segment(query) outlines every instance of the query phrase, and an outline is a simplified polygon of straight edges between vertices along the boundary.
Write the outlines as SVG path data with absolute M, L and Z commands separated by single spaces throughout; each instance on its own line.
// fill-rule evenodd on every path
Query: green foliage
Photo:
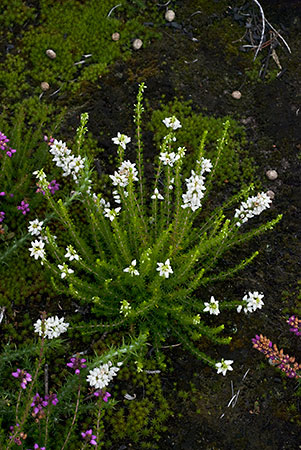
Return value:
M 128 367 L 124 367 L 120 372 L 118 379 L 118 383 L 117 394 L 119 390 L 124 400 L 116 408 L 108 410 L 104 420 L 105 434 L 107 436 L 106 430 L 108 430 L 111 442 L 105 442 L 104 448 L 112 448 L 112 443 L 116 444 L 125 440 L 134 444 L 138 442 L 141 448 L 157 448 L 156 443 L 160 437 L 162 432 L 166 430 L 164 423 L 171 413 L 167 402 L 163 395 L 160 375 L 155 371 L 145 369 L 142 373 Z M 153 368 L 153 364 L 147 364 L 148 369 Z M 124 397 L 126 394 L 130 395 L 131 400 Z M 146 443 L 151 444 L 150 447 L 146 447 Z
M 247 188 L 232 198 L 222 207 L 218 207 L 209 215 L 204 215 L 199 204 L 194 208 L 192 203 L 183 204 L 185 188 L 182 178 L 185 149 L 174 147 L 174 130 L 169 130 L 161 145 L 161 153 L 155 176 L 147 181 L 143 176 L 143 148 L 141 135 L 142 93 L 145 85 L 141 84 L 135 109 L 137 159 L 137 169 L 128 162 L 124 162 L 124 148 L 120 144 L 118 148 L 119 164 L 126 164 L 113 177 L 122 205 L 121 213 L 105 204 L 101 196 L 91 196 L 89 179 L 91 175 L 87 158 L 84 167 L 77 175 L 77 183 L 72 196 L 57 202 L 46 192 L 46 196 L 56 216 L 68 233 L 69 241 L 78 256 L 66 265 L 65 251 L 47 230 L 48 244 L 44 265 L 52 274 L 53 287 L 63 294 L 70 294 L 79 301 L 89 305 L 95 318 L 90 325 L 84 323 L 77 328 L 87 334 L 114 329 L 147 332 L 157 352 L 164 341 L 173 335 L 195 354 L 211 365 L 216 364 L 211 357 L 201 352 L 194 342 L 205 336 L 214 343 L 226 344 L 231 340 L 229 336 L 221 336 L 224 326 L 218 319 L 216 325 L 207 320 L 208 315 L 204 311 L 204 301 L 209 300 L 205 287 L 219 279 L 226 279 L 245 267 L 258 253 L 225 270 L 220 270 L 217 264 L 226 252 L 274 226 L 280 220 L 281 216 L 250 231 L 243 231 L 234 215 L 233 206 L 242 199 L 246 200 L 251 190 Z M 202 196 L 209 199 L 214 183 L 214 177 L 222 154 L 227 148 L 229 124 L 227 120 L 221 134 L 216 136 L 217 142 L 213 159 L 213 169 L 207 177 L 206 188 L 202 185 Z M 209 171 L 205 142 L 208 133 L 205 129 L 200 143 L 191 175 L 194 183 L 204 183 L 205 171 Z M 85 212 L 87 226 L 76 227 L 71 215 L 77 202 Z M 222 300 L 220 309 L 234 309 L 239 302 Z M 164 166 L 162 159 L 165 154 L 174 155 L 174 164 Z M 42 185 L 48 185 L 42 170 L 38 176 Z M 83 122 L 77 133 L 82 136 L 85 126 Z M 159 194 L 164 196 L 164 201 L 157 198 Z M 202 295 L 197 293 L 202 288 Z M 121 136 L 119 143 L 125 138 Z M 168 120 L 176 121 L 175 117 Z
M 10 104 L 29 96 L 43 94 L 40 85 L 43 81 L 50 83 L 50 91 L 45 94 L 46 97 L 60 88 L 60 95 L 65 91 L 71 91 L 76 92 L 88 83 L 95 83 L 108 70 L 108 66 L 118 58 L 127 58 L 131 53 L 131 40 L 139 36 L 146 44 L 150 38 L 158 35 L 153 29 L 143 26 L 143 16 L 139 13 L 145 10 L 134 8 L 131 1 L 124 2 L 108 16 L 109 12 L 117 4 L 112 0 L 87 0 L 83 2 L 71 0 L 56 1 L 50 0 L 44 0 L 40 2 L 38 7 L 34 5 L 28 6 L 27 2 L 15 0 L 1 2 L 0 11 L 0 23 L 2 27 L 11 26 L 15 33 L 6 33 L 5 40 L 11 45 L 18 45 L 20 52 L 16 54 L 14 50 L 8 53 L 0 65 L 0 78 L 1 100 L 5 100 L 6 108 L 10 108 Z M 53 49 L 56 54 L 56 59 L 50 59 L 45 53 L 47 49 Z M 157 20 L 156 9 L 149 8 L 148 12 L 153 21 Z M 121 39 L 115 43 L 112 39 L 111 34 L 118 31 Z M 22 26 L 22 34 L 18 34 L 19 26 Z
M 150 121 L 146 127 L 154 133 L 154 142 L 158 149 L 161 141 L 165 134 L 166 128 L 162 121 L 166 116 L 175 115 L 180 121 L 183 127 L 177 131 L 177 141 L 178 145 L 186 147 L 188 151 L 187 158 L 187 167 L 190 169 L 193 165 L 201 137 L 206 129 L 208 132 L 206 138 L 206 154 L 211 160 L 215 160 L 217 156 L 216 151 L 216 137 L 221 135 L 223 131 L 225 121 L 229 121 L 230 125 L 227 137 L 227 144 L 220 157 L 219 163 L 215 175 L 215 186 L 220 187 L 224 185 L 235 187 L 247 185 L 254 181 L 256 167 L 254 163 L 254 159 L 249 154 L 247 148 L 247 141 L 245 132 L 242 126 L 237 123 L 237 121 L 230 117 L 217 118 L 193 111 L 190 101 L 184 102 L 178 99 L 176 99 L 166 105 L 162 104 L 159 110 L 153 111 Z
M 100 441 L 100 423 L 106 411 L 116 405 L 116 401 L 111 398 L 108 404 L 103 401 L 102 395 L 95 397 L 94 392 L 85 380 L 89 370 L 102 366 L 110 361 L 116 364 L 118 362 L 126 363 L 130 357 L 138 353 L 145 344 L 146 336 L 140 335 L 136 340 L 132 339 L 117 348 L 112 346 L 101 355 L 91 357 L 86 355 L 86 367 L 81 368 L 81 374 L 70 374 L 70 369 L 66 367 L 66 343 L 59 339 L 49 340 L 41 338 L 38 343 L 23 345 L 17 348 L 11 345 L 2 346 L 0 357 L 0 444 L 9 449 L 14 442 L 8 439 L 8 434 L 13 435 L 9 428 L 12 424 L 19 423 L 18 433 L 13 437 L 18 437 L 22 432 L 27 434 L 26 446 L 33 446 L 34 442 L 43 442 L 47 449 L 54 450 L 66 448 L 70 449 L 77 448 L 81 431 L 92 428 L 96 430 Z M 32 416 L 31 404 L 33 400 L 33 395 L 38 392 L 43 397 L 49 389 L 49 394 L 57 393 L 58 405 L 43 405 L 42 412 Z M 31 374 L 32 380 L 29 380 L 25 390 L 20 387 L 21 379 L 12 377 L 12 373 L 18 368 Z M 62 365 L 59 372 L 53 374 L 54 366 Z M 58 356 L 63 354 L 63 360 Z M 100 393 L 105 394 L 103 389 Z M 47 383 L 47 388 L 43 383 Z

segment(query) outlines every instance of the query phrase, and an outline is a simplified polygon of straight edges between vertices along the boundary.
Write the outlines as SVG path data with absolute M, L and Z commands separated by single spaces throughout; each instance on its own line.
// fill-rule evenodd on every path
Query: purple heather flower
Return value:
M 301 336 L 301 320 L 296 316 L 294 315 L 288 318 L 287 323 L 293 328 L 289 328 L 291 329 L 289 330 L 298 336 Z
M 26 213 L 30 211 L 29 205 L 27 202 L 26 204 L 24 200 L 22 200 L 20 205 L 18 206 L 17 207 L 18 210 L 22 211 L 22 214 L 25 215 L 26 215 Z
M 75 374 L 78 375 L 80 374 L 80 370 L 81 368 L 85 368 L 87 367 L 86 364 L 84 364 L 86 361 L 86 359 L 77 357 L 71 357 L 70 360 L 72 362 L 67 363 L 67 366 L 70 368 L 75 369 Z
M 0 223 L 3 222 L 3 221 L 5 217 L 5 212 L 4 211 L 0 211 Z
M 32 381 L 32 376 L 27 372 L 23 370 L 19 369 L 17 369 L 17 371 L 12 373 L 12 376 L 16 378 L 20 378 L 21 380 L 21 387 L 22 389 L 26 389 L 26 386 L 28 382 Z
M 44 400 L 47 401 L 48 405 L 50 403 L 55 406 L 55 404 L 56 406 L 58 402 L 57 395 L 54 393 L 50 393 L 49 395 L 45 395 Z
M 96 436 L 92 434 L 92 429 L 90 429 L 85 432 L 81 432 L 81 435 L 84 440 L 88 442 L 92 445 L 97 445 L 96 438 Z
M 55 179 L 53 180 L 49 183 L 48 188 L 50 192 L 53 195 L 58 189 L 59 191 L 59 186 L 60 186 L 56 181 Z
M 102 398 L 104 402 L 108 402 L 109 397 L 111 397 L 111 394 L 109 392 L 105 392 L 102 390 L 98 390 L 94 392 L 94 396 L 98 397 L 102 396 Z
M 9 147 L 7 144 L 9 141 L 9 140 L 1 131 L 0 133 L 0 149 L 6 151 L 6 154 L 10 157 L 12 157 L 12 154 L 16 152 L 16 150 Z
M 33 414 L 36 415 L 41 412 L 44 410 L 42 409 L 48 406 L 48 401 L 44 399 L 37 393 L 33 398 L 33 401 L 30 406 L 33 407 Z
M 34 444 L 34 450 L 46 450 L 46 447 L 39 447 L 39 445 L 38 444 Z M 30 450 L 32 449 L 28 449 L 26 450 Z
M 7 194 L 4 192 L 0 192 L 0 196 L 5 196 Z

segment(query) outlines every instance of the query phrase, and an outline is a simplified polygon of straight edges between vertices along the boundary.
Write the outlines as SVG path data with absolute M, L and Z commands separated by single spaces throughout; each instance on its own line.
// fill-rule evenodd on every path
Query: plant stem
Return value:
M 79 376 L 79 383 L 77 396 L 77 400 L 74 414 L 73 418 L 72 423 L 71 425 L 65 441 L 61 449 L 62 450 L 63 450 L 68 442 L 72 431 L 74 426 L 77 415 L 78 410 L 80 401 L 81 386 L 80 375 Z

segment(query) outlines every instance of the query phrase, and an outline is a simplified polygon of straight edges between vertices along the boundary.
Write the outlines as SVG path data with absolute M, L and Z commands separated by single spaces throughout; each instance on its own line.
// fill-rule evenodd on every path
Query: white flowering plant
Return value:
M 196 155 L 194 167 L 190 168 L 190 176 L 183 180 L 186 148 L 177 146 L 176 132 L 182 126 L 175 116 L 164 118 L 167 133 L 162 142 L 153 177 L 146 179 L 144 175 L 142 129 L 143 97 L 144 83 L 139 88 L 135 110 L 136 138 L 131 138 L 119 132 L 117 137 L 111 140 L 117 145 L 118 167 L 110 177 L 113 193 L 106 196 L 92 191 L 91 170 L 87 155 L 80 154 L 89 115 L 83 114 L 77 137 L 76 156 L 63 142 L 54 140 L 50 145 L 53 161 L 63 169 L 63 176 L 69 177 L 73 184 L 70 197 L 56 201 L 46 192 L 46 196 L 57 220 L 61 221 L 70 242 L 67 248 L 57 243 L 47 227 L 45 233 L 48 241 L 37 238 L 38 225 L 34 227 L 31 255 L 51 271 L 53 284 L 60 292 L 70 294 L 78 301 L 91 306 L 91 323 L 84 322 L 78 328 L 85 333 L 91 333 L 119 329 L 123 331 L 147 332 L 156 350 L 172 335 L 198 356 L 219 370 L 221 365 L 202 352 L 194 342 L 204 335 L 214 343 L 228 343 L 232 337 L 220 335 L 224 328 L 219 316 L 216 325 L 212 324 L 212 318 L 221 314 L 224 310 L 245 308 L 245 312 L 252 312 L 261 307 L 261 300 L 251 300 L 246 296 L 241 300 L 216 299 L 206 294 L 208 285 L 232 276 L 251 262 L 258 252 L 224 271 L 218 269 L 217 263 L 227 251 L 272 228 L 280 220 L 281 216 L 244 232 L 245 222 L 270 207 L 271 199 L 263 192 L 255 196 L 250 196 L 251 188 L 245 189 L 209 214 L 203 214 L 203 205 L 213 187 L 214 175 L 221 153 L 227 149 L 227 136 L 229 122 L 225 123 L 222 136 L 217 137 L 216 155 L 212 161 L 207 158 L 205 152 L 206 132 L 204 132 Z M 72 202 L 80 202 L 87 224 L 78 228 L 72 218 Z M 136 161 L 131 161 L 127 154 L 127 145 L 135 145 L 137 150 Z M 35 174 L 42 189 L 48 183 L 45 173 L 41 170 Z

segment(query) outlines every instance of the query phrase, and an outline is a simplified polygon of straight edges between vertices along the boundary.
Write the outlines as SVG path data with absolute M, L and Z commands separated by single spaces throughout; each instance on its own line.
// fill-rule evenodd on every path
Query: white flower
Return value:
M 164 197 L 160 194 L 158 189 L 156 188 L 155 187 L 154 193 L 151 197 L 151 199 L 155 199 L 164 200 Z
M 42 230 L 43 222 L 42 220 L 41 222 L 37 219 L 34 220 L 29 222 L 28 232 L 32 235 L 36 235 L 36 236 L 40 235 L 40 234 Z
M 122 300 L 121 302 L 120 313 L 124 315 L 126 317 L 128 316 L 131 310 L 131 308 L 130 303 L 126 300 Z
M 123 270 L 123 272 L 127 272 L 130 273 L 131 276 L 135 275 L 137 276 L 139 275 L 139 271 L 136 269 L 135 268 L 136 264 L 136 260 L 133 260 L 131 263 L 131 265 Z
M 59 270 L 60 268 L 61 273 L 61 277 L 62 279 L 69 275 L 70 274 L 74 273 L 74 271 L 72 269 L 68 268 L 67 264 L 63 263 L 63 265 L 58 265 Z
M 186 152 L 186 148 L 184 147 L 178 147 L 178 154 L 179 158 L 180 158 L 184 157 Z
M 196 325 L 200 324 L 200 314 L 197 314 L 197 315 L 193 317 L 192 322 L 195 326 Z
M 201 174 L 202 176 L 204 172 L 211 172 L 211 170 L 213 166 L 210 160 L 202 157 L 200 161 L 197 161 L 197 164 L 200 164 L 201 168 Z
M 257 310 L 257 309 L 261 309 L 264 304 L 262 300 L 264 296 L 264 294 L 260 294 L 256 291 L 254 292 L 249 292 L 244 296 L 242 300 L 243 300 L 245 305 L 244 310 L 245 313 L 251 312 L 251 313 Z M 242 308 L 242 304 L 240 309 L 238 306 L 237 311 L 240 312 Z
M 171 167 L 173 167 L 174 163 L 181 157 L 179 155 L 174 153 L 174 152 L 169 153 L 167 152 L 161 152 L 159 158 L 163 163 L 163 165 L 168 165 Z
M 117 145 L 119 145 L 124 149 L 126 149 L 126 145 L 130 142 L 131 142 L 131 138 L 119 132 L 117 133 L 117 137 L 112 138 L 113 143 Z
M 170 260 L 168 259 L 164 262 L 166 263 L 157 263 L 158 266 L 156 270 L 159 271 L 159 275 L 166 278 L 169 278 L 169 274 L 172 274 L 173 272 L 173 271 L 170 264 Z
M 97 389 L 102 389 L 106 387 L 121 368 L 117 367 L 113 367 L 111 361 L 109 361 L 109 362 L 99 367 L 89 371 L 89 375 L 87 377 L 87 382 L 91 385 L 89 386 L 94 387 Z M 117 366 L 123 365 L 122 364 L 122 363 L 117 363 Z
M 167 128 L 172 128 L 174 130 L 181 128 L 181 124 L 179 120 L 174 116 L 171 117 L 167 118 L 166 117 L 163 121 L 163 122 Z
M 217 315 L 220 313 L 219 308 L 219 302 L 215 300 L 213 296 L 211 296 L 210 303 L 206 302 L 204 302 L 205 307 L 203 310 L 203 312 L 209 312 L 210 314 Z
M 206 189 L 204 185 L 205 178 L 201 175 L 196 174 L 192 169 L 190 178 L 185 180 L 187 189 L 187 193 L 181 195 L 184 202 L 181 206 L 183 208 L 191 208 L 194 212 L 201 207 L 201 201 L 204 196 L 204 192 Z
M 239 227 L 246 222 L 251 218 L 259 214 L 266 209 L 270 208 L 270 205 L 272 202 L 271 198 L 265 193 L 264 192 L 256 194 L 258 196 L 253 196 L 248 198 L 246 202 L 242 202 L 239 208 L 235 210 L 235 216 L 234 216 L 237 220 L 236 225 Z
M 64 318 L 59 319 L 56 315 L 55 317 L 51 317 L 43 320 L 39 319 L 34 325 L 34 331 L 40 335 L 45 337 L 49 339 L 57 338 L 61 334 L 67 331 L 69 324 L 64 322 Z
M 224 377 L 229 369 L 231 371 L 234 369 L 231 367 L 231 363 L 232 365 L 234 361 L 232 360 L 226 360 L 222 359 L 221 362 L 215 364 L 216 369 L 217 369 L 217 374 L 222 373 Z
M 106 208 L 104 209 L 104 213 L 105 217 L 109 218 L 111 222 L 112 221 L 113 221 L 118 214 L 121 209 L 119 206 L 118 208 L 112 209 Z
M 30 256 L 32 256 L 37 260 L 38 258 L 45 259 L 45 252 L 44 248 L 45 244 L 42 240 L 36 240 L 31 242 L 32 247 L 29 248 L 30 253 L 31 252 Z
M 75 259 L 75 260 L 79 261 L 80 257 L 79 256 L 76 252 L 72 246 L 73 245 L 70 245 L 66 247 L 67 254 L 66 252 L 65 257 L 66 258 L 67 258 L 71 261 Z
M 109 175 L 112 180 L 114 186 L 118 186 L 125 187 L 128 185 L 130 177 L 131 177 L 132 181 L 138 181 L 138 176 L 137 178 L 138 172 L 135 163 L 131 163 L 128 159 L 127 161 L 123 161 L 121 165 L 118 169 L 119 170 L 114 172 L 114 175 Z

